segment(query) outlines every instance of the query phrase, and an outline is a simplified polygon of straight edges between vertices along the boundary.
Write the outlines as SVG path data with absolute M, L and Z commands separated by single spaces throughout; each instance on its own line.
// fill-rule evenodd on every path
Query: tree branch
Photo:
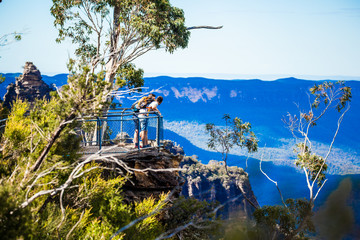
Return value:
M 218 27 L 210 26 L 195 26 L 191 27 L 188 27 L 187 30 L 202 29 L 221 29 L 224 27 L 222 26 L 216 26 Z

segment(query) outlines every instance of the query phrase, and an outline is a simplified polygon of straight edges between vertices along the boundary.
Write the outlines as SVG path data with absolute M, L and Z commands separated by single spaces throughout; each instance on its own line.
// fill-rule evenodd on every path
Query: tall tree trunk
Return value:
M 119 29 L 120 25 L 120 19 L 119 21 L 120 15 L 120 8 L 116 5 L 114 6 L 113 21 L 113 30 L 111 34 L 110 51 L 110 58 L 105 67 L 106 69 L 105 81 L 113 83 L 112 82 L 115 76 L 116 68 L 118 61 L 118 56 L 117 56 L 119 53 L 114 54 L 117 50 L 120 31 Z

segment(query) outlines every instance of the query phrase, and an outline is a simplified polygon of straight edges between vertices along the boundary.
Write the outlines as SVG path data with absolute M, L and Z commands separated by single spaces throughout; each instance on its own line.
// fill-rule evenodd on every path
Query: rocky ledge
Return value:
M 48 86 L 42 79 L 40 71 L 36 67 L 32 62 L 26 62 L 24 68 L 23 74 L 18 77 L 14 83 L 9 84 L 7 88 L 7 92 L 4 97 L 4 106 L 10 109 L 12 102 L 16 100 L 17 98 L 22 100 L 26 100 L 31 103 L 35 101 L 35 99 L 40 99 L 44 98 L 50 99 L 50 92 L 54 90 L 54 89 Z
M 122 189 L 126 201 L 129 202 L 139 201 L 151 196 L 156 197 L 165 192 L 174 191 L 173 198 L 179 197 L 181 190 L 181 186 L 184 182 L 180 176 L 178 171 L 173 169 L 178 169 L 183 158 L 180 154 L 176 155 L 172 154 L 167 150 L 163 149 L 159 150 L 156 147 L 139 151 L 133 151 L 118 157 L 121 160 L 130 168 L 140 170 L 149 169 L 156 170 L 151 172 L 151 170 L 142 172 L 138 171 L 134 171 L 129 180 L 125 184 Z

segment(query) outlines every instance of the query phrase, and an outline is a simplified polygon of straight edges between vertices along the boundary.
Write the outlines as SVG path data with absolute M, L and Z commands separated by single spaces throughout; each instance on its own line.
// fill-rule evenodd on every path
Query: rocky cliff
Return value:
M 120 158 L 128 167 L 142 170 L 145 169 L 156 169 L 156 171 L 138 172 L 135 170 L 130 179 L 123 188 L 126 201 L 131 202 L 141 200 L 150 196 L 158 196 L 164 192 L 175 191 L 173 198 L 177 198 L 181 194 L 187 197 L 192 197 L 202 201 L 214 202 L 217 201 L 221 204 L 224 204 L 220 212 L 224 218 L 233 217 L 250 217 L 257 206 L 259 206 L 250 184 L 248 175 L 243 169 L 236 167 L 228 167 L 228 175 L 222 163 L 215 161 L 210 161 L 207 165 L 203 164 L 196 160 L 196 157 L 185 157 L 182 148 L 170 141 L 164 141 L 164 147 L 159 150 L 155 148 L 138 151 L 129 152 Z M 174 168 L 181 168 L 183 171 L 173 171 Z
M 40 71 L 36 67 L 32 62 L 26 62 L 24 68 L 23 74 L 18 77 L 15 82 L 8 85 L 6 93 L 4 97 L 4 106 L 10 109 L 12 102 L 18 98 L 22 100 L 26 100 L 30 102 L 34 102 L 36 98 L 37 99 L 41 99 L 44 97 L 48 99 L 50 98 L 49 93 L 55 89 L 48 86 L 42 79 Z
M 117 157 L 120 159 L 131 169 L 139 169 L 137 170 L 152 169 L 156 171 L 149 171 L 143 172 L 137 171 L 133 171 L 133 173 L 125 184 L 122 189 L 125 198 L 127 202 L 139 201 L 151 196 L 157 197 L 163 192 L 168 193 L 166 192 L 174 191 L 173 197 L 176 198 L 180 195 L 182 185 L 184 181 L 179 175 L 178 170 L 171 170 L 179 167 L 184 156 L 178 154 L 178 155 L 171 154 L 168 150 L 163 149 L 159 151 L 156 147 L 139 151 L 135 151 L 129 152 L 124 155 Z
M 180 174 L 185 180 L 182 190 L 182 194 L 187 197 L 194 197 L 200 200 L 205 200 L 210 202 L 217 201 L 224 205 L 220 213 L 226 218 L 239 217 L 250 217 L 255 209 L 259 205 L 253 192 L 249 180 L 248 175 L 242 168 L 234 167 L 228 167 L 228 174 L 226 173 L 225 166 L 220 162 L 212 160 L 206 165 L 201 163 L 194 157 L 185 157 L 181 164 L 184 169 Z
M 176 190 L 175 199 L 180 193 L 186 197 L 192 197 L 202 201 L 214 202 L 216 201 L 225 206 L 221 208 L 221 213 L 225 218 L 232 217 L 250 217 L 255 209 L 259 205 L 253 192 L 249 181 L 248 174 L 242 169 L 234 166 L 228 168 L 228 175 L 223 164 L 216 161 L 210 161 L 208 165 L 203 164 L 196 160 L 196 157 L 184 157 L 184 152 L 182 148 L 171 141 L 164 141 L 162 150 L 152 149 L 132 152 L 121 158 L 130 168 L 143 169 L 148 168 L 157 169 L 182 168 L 182 171 L 146 172 L 148 173 L 135 172 L 131 180 L 127 182 L 124 188 L 124 192 L 128 201 L 135 201 L 143 199 L 150 196 L 156 196 L 163 192 Z

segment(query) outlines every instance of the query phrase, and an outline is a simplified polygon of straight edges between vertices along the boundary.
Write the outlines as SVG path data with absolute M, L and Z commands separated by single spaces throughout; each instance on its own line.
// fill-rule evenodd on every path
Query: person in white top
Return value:
M 135 110 L 133 111 L 136 113 L 141 112 L 145 112 L 147 111 L 146 106 L 142 109 L 141 110 L 140 103 L 141 102 L 145 102 L 149 101 L 152 102 L 156 100 L 155 97 L 156 97 L 155 94 L 151 93 L 146 97 L 144 97 L 134 103 L 131 108 Z M 133 137 L 134 147 L 137 148 L 139 147 L 138 131 L 139 127 L 139 121 L 138 117 L 140 118 L 140 117 L 144 117 L 144 114 L 139 114 L 137 118 L 134 116 L 133 118 L 135 131 L 134 132 L 134 139 Z M 141 134 L 142 130 L 140 128 L 140 137 L 142 140 Z M 140 127 L 145 127 L 143 126 L 142 126 Z
M 146 117 L 146 114 L 141 114 L 139 115 L 140 123 L 140 131 L 141 129 L 140 135 L 143 145 L 143 147 L 149 147 L 148 140 L 148 133 L 147 129 L 148 125 L 148 118 L 144 118 Z M 157 107 L 162 103 L 163 99 L 163 97 L 162 96 L 158 96 L 156 100 L 149 104 L 149 105 L 147 108 L 147 112 L 154 111 L 158 112 L 161 116 L 161 114 Z M 140 110 L 140 113 L 145 112 Z
M 164 97 L 160 96 L 155 100 L 157 101 L 153 101 L 148 107 L 149 111 L 155 111 L 159 113 L 161 116 L 161 112 L 158 109 L 157 107 L 162 103 L 163 99 L 163 98 Z

